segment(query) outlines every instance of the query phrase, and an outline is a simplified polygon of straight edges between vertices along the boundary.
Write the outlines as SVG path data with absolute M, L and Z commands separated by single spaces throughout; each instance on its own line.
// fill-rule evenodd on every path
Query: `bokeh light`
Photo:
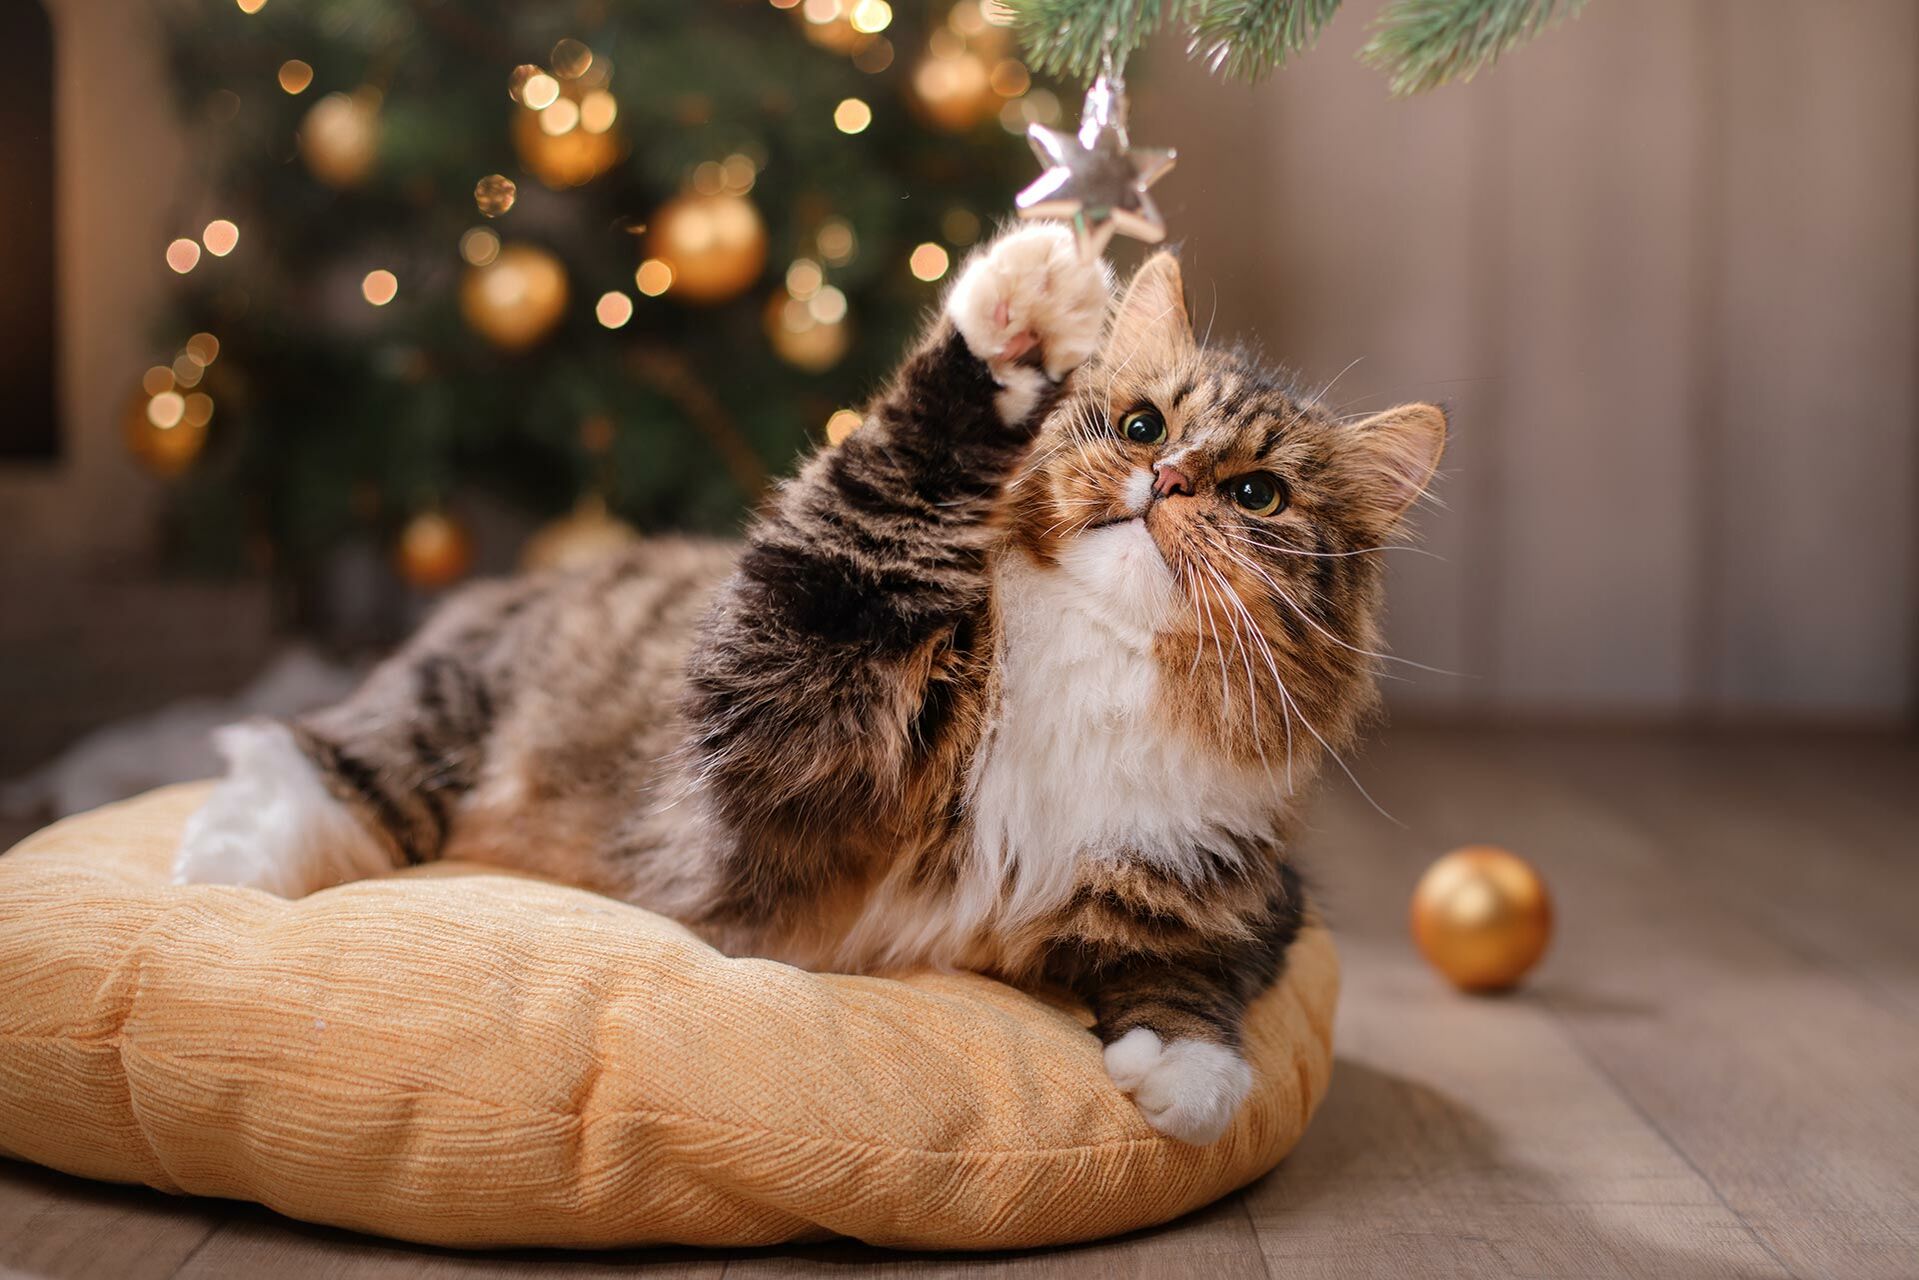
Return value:
M 201 252 L 199 244 L 192 239 L 180 238 L 170 243 L 165 253 L 166 264 L 177 273 L 184 274 L 193 270 L 200 260 Z
M 496 259 L 500 251 L 501 243 L 497 234 L 487 227 L 474 227 L 462 235 L 459 248 L 462 259 L 470 265 L 478 267 L 486 266 Z
M 517 186 L 513 181 L 498 173 L 483 177 L 477 182 L 473 192 L 476 206 L 481 214 L 489 218 L 498 217 L 511 210 L 517 197 Z
M 307 63 L 298 59 L 292 59 L 283 63 L 279 69 L 277 78 L 280 87 L 289 95 L 297 95 L 305 91 L 311 84 L 314 78 L 313 68 Z
M 857 250 L 857 240 L 851 224 L 840 218 L 832 218 L 821 224 L 816 236 L 816 243 L 821 256 L 832 265 L 844 265 L 852 260 Z
M 884 0 L 860 0 L 854 6 L 850 15 L 850 22 L 855 31 L 865 34 L 875 34 L 886 29 L 893 19 L 892 7 Z
M 398 286 L 397 277 L 390 271 L 383 269 L 377 269 L 368 273 L 363 280 L 362 292 L 367 302 L 377 307 L 387 305 L 397 296 Z
M 582 42 L 576 39 L 568 38 L 558 41 L 551 52 L 550 65 L 559 78 L 574 79 L 584 76 L 593 64 L 594 56 L 591 50 Z
M 666 263 L 656 258 L 649 258 L 641 263 L 635 274 L 636 288 L 643 294 L 650 297 L 662 296 L 671 287 L 673 279 L 672 268 Z
M 220 350 L 220 343 L 212 333 L 201 332 L 194 335 L 186 342 L 185 351 L 189 358 L 203 367 L 211 365 L 218 357 Z
M 856 69 L 869 74 L 876 74 L 885 70 L 892 65 L 895 57 L 895 51 L 891 42 L 883 37 L 876 37 L 854 53 L 852 60 Z
M 913 275 L 921 281 L 930 282 L 940 279 L 949 268 L 950 260 L 947 251 L 937 243 L 923 242 L 915 248 L 909 258 L 909 266 Z
M 203 231 L 203 240 L 207 251 L 217 257 L 223 257 L 231 253 L 237 245 L 240 235 L 239 228 L 231 220 L 219 219 L 209 223 Z
M 862 426 L 862 418 L 857 412 L 844 408 L 834 412 L 828 419 L 825 425 L 825 434 L 829 444 L 836 446 L 842 443 Z
M 185 397 L 177 392 L 168 390 L 153 396 L 147 405 L 147 417 L 152 426 L 162 430 L 169 430 L 179 425 L 185 415 L 186 404 Z
M 787 270 L 785 282 L 788 293 L 795 298 L 804 299 L 809 298 L 819 290 L 824 282 L 824 274 L 818 262 L 803 258 L 794 261 Z
M 634 314 L 634 304 L 631 298 L 623 292 L 610 291 L 603 294 L 597 302 L 595 310 L 596 318 L 603 327 L 617 330 L 627 324 Z
M 960 207 L 953 207 L 943 215 L 941 222 L 942 233 L 949 242 L 957 246 L 971 245 L 977 240 L 980 229 L 980 219 L 970 210 Z
M 539 124 L 542 132 L 550 136 L 557 137 L 572 131 L 580 123 L 581 115 L 579 104 L 568 98 L 560 98 L 539 113 Z
M 583 97 L 579 105 L 579 126 L 589 133 L 602 134 L 611 128 L 617 116 L 618 109 L 617 102 L 611 93 L 601 90 L 594 90 Z
M 560 86 L 554 77 L 543 72 L 536 72 L 525 81 L 521 88 L 520 101 L 529 109 L 542 111 L 556 102 L 560 95 Z
M 870 105 L 858 98 L 847 98 L 840 102 L 834 111 L 834 124 L 843 133 L 851 135 L 860 133 L 870 126 L 873 117 Z

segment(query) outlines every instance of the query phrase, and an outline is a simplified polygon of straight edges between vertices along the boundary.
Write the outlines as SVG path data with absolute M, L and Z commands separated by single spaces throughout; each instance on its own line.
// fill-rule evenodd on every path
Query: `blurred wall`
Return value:
M 259 585 L 156 580 L 155 515 L 162 487 L 132 460 L 123 445 L 121 420 L 141 373 L 167 350 L 152 340 L 152 319 L 167 286 L 161 257 L 167 241 L 197 226 L 180 203 L 178 182 L 189 161 L 173 120 L 151 0 L 0 0 L 7 4 L 44 3 L 52 19 L 55 63 L 55 185 L 62 453 L 57 461 L 0 462 L 0 778 L 33 763 L 89 726 L 185 696 L 231 689 L 263 662 L 270 643 L 270 600 Z
M 1140 141 L 1178 145 L 1181 164 L 1163 186 L 1200 322 L 1253 334 L 1350 413 L 1431 397 L 1453 408 L 1454 436 L 1443 480 L 1419 527 L 1436 560 L 1396 552 L 1391 631 L 1395 652 L 1464 676 L 1405 670 L 1399 705 L 1440 712 L 1900 720 L 1913 712 L 1919 608 L 1919 324 L 1919 7 L 1906 0 L 1600 0 L 1471 84 L 1400 102 L 1353 55 L 1377 6 L 1353 2 L 1310 55 L 1256 89 L 1218 84 L 1169 54 L 1149 63 L 1132 123 Z
M 64 572 L 148 559 L 158 487 L 127 457 L 119 423 L 141 372 L 155 361 L 149 330 L 153 309 L 166 287 L 160 254 L 179 230 L 176 187 L 184 156 L 172 114 L 150 0 L 5 0 L 9 3 L 42 3 L 55 30 L 57 264 L 63 455 L 59 462 L 0 463 L 0 579 Z

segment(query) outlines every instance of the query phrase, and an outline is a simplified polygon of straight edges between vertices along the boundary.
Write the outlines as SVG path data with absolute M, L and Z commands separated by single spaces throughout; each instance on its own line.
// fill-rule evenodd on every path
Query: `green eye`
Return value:
M 1242 509 L 1256 516 L 1273 516 L 1285 508 L 1288 496 L 1285 484 L 1280 478 L 1268 472 L 1252 472 L 1230 479 L 1224 487 L 1231 500 Z
M 1118 425 L 1119 433 L 1131 442 L 1144 445 L 1158 445 L 1167 439 L 1167 428 L 1160 414 L 1150 407 L 1131 410 L 1121 418 Z

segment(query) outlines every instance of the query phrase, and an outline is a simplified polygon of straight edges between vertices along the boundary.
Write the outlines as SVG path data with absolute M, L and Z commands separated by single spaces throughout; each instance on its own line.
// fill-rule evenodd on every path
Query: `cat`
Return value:
M 1069 987 L 1091 1004 L 1109 1075 L 1160 1132 L 1201 1145 L 1224 1133 L 1253 1081 L 1240 1049 L 1243 1010 L 1277 976 L 1308 907 L 1287 847 L 1299 796 L 1323 757 L 1350 742 L 1374 709 L 1382 548 L 1433 475 L 1447 434 L 1444 411 L 1422 403 L 1344 422 L 1242 351 L 1196 342 L 1173 255 L 1152 256 L 1114 308 L 1104 267 L 1082 259 L 1067 228 L 1034 223 L 975 252 L 922 340 L 846 441 L 817 453 L 779 491 L 740 544 L 660 538 L 577 572 L 468 586 L 343 704 L 288 722 L 249 722 L 220 731 L 229 773 L 184 830 L 175 879 L 240 883 L 290 896 L 444 856 L 520 867 L 611 894 L 680 920 L 726 952 L 871 974 L 938 965 Z

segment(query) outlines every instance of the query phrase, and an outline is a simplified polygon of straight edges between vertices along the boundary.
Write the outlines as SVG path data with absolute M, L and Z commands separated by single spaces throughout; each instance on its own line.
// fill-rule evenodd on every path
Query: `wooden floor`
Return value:
M 1039 1277 L 1604 1276 L 1919 1276 L 1919 741 L 1856 737 L 1446 731 L 1393 728 L 1354 769 L 1396 826 L 1341 781 L 1318 800 L 1307 856 L 1342 944 L 1347 974 L 1332 1092 L 1304 1142 L 1279 1170 L 1244 1192 L 1174 1225 L 1100 1245 L 1006 1256 L 906 1256 L 846 1245 L 760 1251 L 469 1255 L 398 1245 L 289 1222 L 257 1208 L 92 1185 L 0 1162 L 0 1270 L 43 1277 L 336 1277 L 594 1275 L 635 1270 L 668 1277 L 839 1276 L 867 1265 L 895 1275 L 1002 1274 Z M 1411 952 L 1403 921 L 1414 876 L 1436 852 L 1467 842 L 1504 843 L 1537 861 L 1556 891 L 1560 936 L 1534 984 L 1516 996 L 1472 999 L 1447 992 Z

